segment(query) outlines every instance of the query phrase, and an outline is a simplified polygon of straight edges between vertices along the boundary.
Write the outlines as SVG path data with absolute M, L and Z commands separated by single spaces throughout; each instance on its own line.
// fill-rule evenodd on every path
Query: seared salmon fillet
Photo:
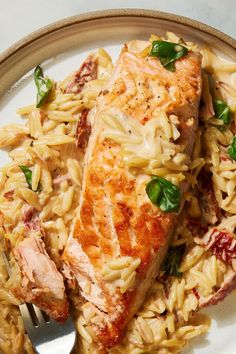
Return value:
M 143 56 L 143 49 L 151 43 L 136 41 L 125 46 L 121 53 L 108 86 L 99 96 L 92 124 L 92 130 L 85 156 L 84 176 L 79 209 L 73 232 L 70 236 L 62 257 L 65 265 L 65 273 L 68 278 L 76 278 L 84 300 L 90 303 L 94 310 L 94 316 L 90 321 L 90 327 L 95 334 L 102 350 L 106 350 L 121 341 L 125 326 L 141 305 L 159 269 L 168 248 L 173 230 L 184 202 L 184 195 L 188 185 L 185 179 L 194 145 L 196 132 L 198 125 L 198 110 L 201 93 L 201 57 L 199 53 L 190 52 L 175 63 L 175 71 L 167 71 L 156 57 Z M 147 183 L 151 180 L 151 175 L 159 174 L 163 177 L 169 176 L 174 182 L 180 173 L 182 179 L 178 182 L 181 193 L 180 207 L 178 212 L 165 212 L 151 202 L 146 192 Z
M 49 316 L 59 321 L 63 321 L 66 320 L 69 314 L 68 309 L 68 303 L 65 292 L 65 288 L 63 278 L 56 268 L 55 264 L 49 257 L 45 249 L 44 243 L 40 238 L 34 237 L 28 237 L 19 243 L 13 252 L 22 274 L 22 284 L 12 289 L 12 293 L 23 302 L 33 303 L 46 312 Z

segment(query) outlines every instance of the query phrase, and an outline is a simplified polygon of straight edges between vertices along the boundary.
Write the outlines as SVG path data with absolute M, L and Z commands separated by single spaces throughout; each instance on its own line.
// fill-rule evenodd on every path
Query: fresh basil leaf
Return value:
M 34 78 L 35 84 L 37 88 L 37 102 L 36 107 L 38 108 L 42 106 L 45 102 L 52 88 L 52 82 L 50 79 L 46 78 L 43 77 L 43 73 L 42 69 L 39 65 L 35 68 L 34 73 Z
M 236 161 L 236 135 L 233 139 L 232 143 L 231 144 L 228 149 L 228 153 L 231 158 Z
M 159 199 L 161 195 L 161 188 L 160 184 L 155 181 L 156 180 L 152 180 L 147 184 L 146 188 L 146 192 L 149 198 L 153 204 L 155 204 L 159 202 Z
M 21 165 L 19 166 L 23 173 L 24 173 L 26 180 L 27 183 L 31 190 L 32 186 L 32 172 L 27 166 Z
M 27 166 L 21 165 L 19 166 L 23 173 L 24 173 L 26 180 L 27 183 L 30 189 L 32 189 L 32 172 Z M 39 182 L 36 192 L 41 192 L 42 188 L 41 184 Z
M 163 67 L 170 71 L 175 71 L 175 61 L 183 57 L 188 55 L 188 49 L 185 47 L 179 44 L 163 41 L 153 41 L 152 44 L 151 53 L 150 51 L 150 56 L 157 57 L 159 58 L 161 63 Z
M 180 206 L 180 202 L 181 196 L 180 189 L 172 183 L 164 178 L 156 176 L 152 176 L 152 177 L 151 181 L 147 184 L 146 188 L 146 192 L 148 196 L 152 203 L 160 207 L 161 210 L 166 212 L 171 211 L 178 211 Z
M 164 270 L 166 274 L 172 276 L 180 277 L 183 275 L 182 274 L 179 270 L 182 260 L 185 250 L 185 244 L 174 247 L 171 247 L 168 252 L 166 257 L 162 265 L 162 270 Z
M 226 102 L 225 102 L 221 100 L 215 100 L 213 103 L 215 113 L 215 117 L 219 119 L 222 119 L 225 125 L 229 124 L 231 121 L 231 112 L 229 107 Z

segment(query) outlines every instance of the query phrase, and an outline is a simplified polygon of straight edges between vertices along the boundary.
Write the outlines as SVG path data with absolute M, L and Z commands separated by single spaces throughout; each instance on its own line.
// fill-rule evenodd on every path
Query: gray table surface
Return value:
M 90 11 L 115 8 L 143 8 L 164 11 L 192 18 L 208 24 L 236 38 L 236 28 L 235 24 L 236 16 L 236 0 L 139 0 L 118 0 L 114 1 L 110 0 L 0 0 L 0 52 L 2 52 L 15 42 L 31 32 L 36 30 L 50 23 L 66 17 Z

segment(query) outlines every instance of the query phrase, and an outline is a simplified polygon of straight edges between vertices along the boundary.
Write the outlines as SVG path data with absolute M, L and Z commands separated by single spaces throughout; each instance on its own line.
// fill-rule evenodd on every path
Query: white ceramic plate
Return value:
M 208 44 L 225 56 L 236 61 L 236 41 L 214 29 L 192 20 L 177 16 L 153 11 L 141 10 L 111 10 L 82 15 L 63 20 L 42 29 L 30 35 L 7 50 L 0 58 L 0 125 L 22 121 L 15 112 L 17 108 L 35 102 L 35 88 L 32 75 L 32 69 L 38 64 L 42 64 L 45 72 L 57 81 L 62 79 L 72 71 L 77 69 L 88 53 L 100 47 L 106 48 L 115 61 L 123 43 L 133 38 L 144 39 L 149 37 L 150 33 L 164 34 L 167 30 L 172 31 L 188 40 Z M 184 350 L 184 354 L 236 354 L 236 294 L 231 294 L 224 302 L 210 309 L 203 311 L 212 317 L 212 326 L 210 331 L 206 336 L 197 338 Z M 42 354 L 66 353 L 61 344 L 56 348 L 51 348 L 49 344 Z M 0 165 L 5 164 L 8 160 L 7 154 L 0 150 Z

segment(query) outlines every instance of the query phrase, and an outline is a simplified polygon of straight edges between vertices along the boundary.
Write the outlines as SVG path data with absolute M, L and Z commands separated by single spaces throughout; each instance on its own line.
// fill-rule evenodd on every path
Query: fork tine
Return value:
M 35 353 L 40 353 L 45 352 L 45 348 L 48 348 L 48 343 L 53 343 L 54 341 L 58 344 L 58 340 L 60 341 L 60 345 L 63 347 L 64 344 L 68 345 L 68 341 L 73 349 L 76 337 L 74 325 L 70 317 L 63 325 L 49 318 L 49 316 L 34 305 L 29 303 L 26 303 L 18 306 L 20 310 L 25 329 L 31 341 L 34 346 Z M 11 273 L 10 265 L 6 253 L 3 251 L 2 253 L 4 261 L 9 277 Z
M 29 331 L 34 331 L 36 328 L 35 323 L 33 321 L 32 316 L 29 310 L 29 304 L 23 304 L 19 306 L 19 307 L 24 324 L 26 329 L 27 333 L 29 333 Z
M 26 303 L 26 305 L 28 309 L 29 313 L 31 317 L 32 322 L 34 327 L 37 327 L 35 328 L 39 327 L 39 322 L 37 316 L 36 312 L 35 314 L 35 309 L 33 304 L 29 303 Z
M 50 323 L 50 317 L 43 311 L 41 311 L 43 317 L 46 323 Z
M 33 308 L 38 321 L 38 325 L 40 326 L 45 325 L 45 321 L 46 322 L 42 313 L 40 309 L 34 305 L 33 304 Z

